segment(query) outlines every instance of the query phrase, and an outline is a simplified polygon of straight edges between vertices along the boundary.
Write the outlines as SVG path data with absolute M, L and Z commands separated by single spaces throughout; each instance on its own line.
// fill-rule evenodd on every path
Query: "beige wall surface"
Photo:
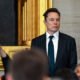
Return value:
M 76 39 L 77 48 L 78 58 L 78 63 L 80 63 L 80 0 L 53 0 L 53 7 L 55 7 L 59 9 L 61 13 L 61 26 L 60 30 L 63 32 L 72 36 Z

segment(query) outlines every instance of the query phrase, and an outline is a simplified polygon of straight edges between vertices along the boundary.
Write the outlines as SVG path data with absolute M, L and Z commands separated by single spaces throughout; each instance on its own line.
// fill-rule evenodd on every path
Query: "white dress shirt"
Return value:
M 58 50 L 58 45 L 59 35 L 59 31 L 56 32 L 52 35 L 54 36 L 52 40 L 54 45 L 54 57 L 56 63 L 57 52 Z M 46 33 L 46 44 L 47 56 L 48 54 L 48 49 L 49 37 L 50 35 L 47 31 Z

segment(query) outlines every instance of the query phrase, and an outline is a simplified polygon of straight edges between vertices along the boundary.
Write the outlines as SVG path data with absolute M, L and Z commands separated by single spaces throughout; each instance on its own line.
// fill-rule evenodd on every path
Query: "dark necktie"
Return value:
M 49 74 L 50 76 L 54 76 L 54 46 L 52 40 L 53 36 L 49 36 L 49 37 L 48 50 L 49 63 Z

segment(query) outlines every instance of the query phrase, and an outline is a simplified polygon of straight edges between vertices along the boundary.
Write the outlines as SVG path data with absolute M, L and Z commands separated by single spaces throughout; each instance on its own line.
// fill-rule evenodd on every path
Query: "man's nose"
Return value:
M 54 20 L 53 24 L 54 22 L 55 26 L 57 24 L 57 20 Z

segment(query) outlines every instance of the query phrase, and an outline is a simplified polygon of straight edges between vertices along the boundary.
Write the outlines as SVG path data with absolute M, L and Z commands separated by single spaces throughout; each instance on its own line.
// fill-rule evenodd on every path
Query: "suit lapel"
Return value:
M 41 41 L 41 44 L 42 50 L 43 48 L 46 53 L 46 34 L 47 33 L 43 34 Z
M 58 49 L 57 54 L 56 63 L 59 62 L 62 56 L 60 55 L 62 55 L 62 51 L 61 48 L 62 50 L 63 40 L 62 35 L 63 34 L 59 33 L 59 38 L 58 45 Z

